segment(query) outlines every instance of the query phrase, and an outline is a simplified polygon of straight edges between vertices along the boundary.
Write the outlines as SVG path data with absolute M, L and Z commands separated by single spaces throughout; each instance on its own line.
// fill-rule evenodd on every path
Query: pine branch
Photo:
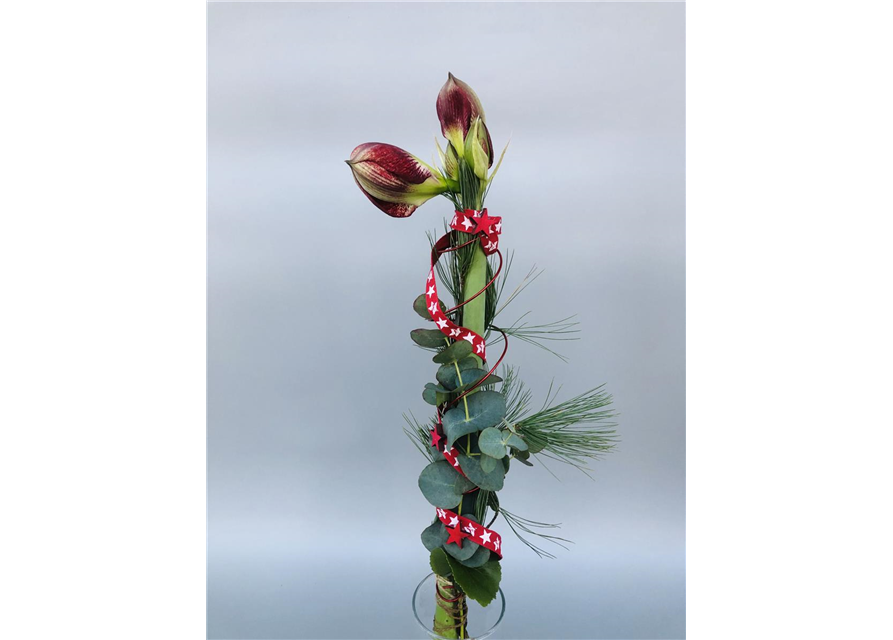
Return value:
M 613 401 L 602 385 L 551 407 L 560 389 L 552 393 L 552 386 L 540 411 L 517 422 L 516 428 L 528 444 L 531 454 L 541 454 L 545 457 L 571 465 L 587 474 L 587 461 L 598 459 L 613 449 L 617 442 L 615 431 L 616 423 L 611 421 L 617 414 L 607 408 Z
M 554 355 L 563 361 L 567 362 L 567 358 L 563 355 L 546 346 L 542 341 L 563 341 L 580 339 L 575 334 L 579 333 L 579 329 L 575 329 L 580 323 L 570 320 L 576 316 L 571 316 L 549 323 L 537 325 L 531 325 L 521 321 L 531 312 L 525 312 L 512 326 L 505 328 L 492 327 L 507 334 L 544 350 Z
M 517 296 L 542 274 L 543 270 L 536 271 L 536 265 L 534 265 L 504 303 L 495 310 L 493 318 L 499 315 Z M 501 296 L 507 279 L 508 271 L 506 269 L 504 277 L 501 273 L 500 281 L 497 281 L 498 289 L 498 296 Z
M 560 528 L 560 523 L 555 524 L 538 522 L 521 517 L 506 510 L 500 507 L 499 512 L 503 517 L 517 537 L 540 557 L 555 559 L 555 555 L 533 543 L 523 536 L 521 532 L 538 537 L 544 540 L 568 550 L 564 543 L 574 544 L 571 540 L 566 539 L 537 531 L 534 529 L 555 529 Z
M 502 370 L 501 376 L 503 379 L 503 384 L 501 388 L 501 393 L 505 396 L 507 409 L 505 420 L 510 424 L 514 424 L 526 412 L 532 397 L 532 393 L 526 388 L 524 383 L 518 377 L 516 367 L 505 365 Z

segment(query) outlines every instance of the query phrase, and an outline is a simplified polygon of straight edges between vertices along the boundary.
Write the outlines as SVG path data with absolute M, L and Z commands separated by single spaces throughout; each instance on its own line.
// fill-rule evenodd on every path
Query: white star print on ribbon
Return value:
M 473 542 L 489 549 L 502 558 L 501 545 L 501 536 L 497 533 L 463 516 L 461 516 L 449 510 L 444 510 L 438 509 L 437 514 L 440 521 L 446 526 L 452 528 L 459 526 L 463 530 L 470 534 L 468 538 Z
M 465 340 L 472 344 L 474 353 L 478 355 L 482 360 L 486 362 L 486 345 L 484 339 L 476 333 L 466 328 L 458 326 L 449 320 L 441 308 L 438 298 L 435 275 L 435 266 L 442 250 L 449 247 L 450 234 L 447 234 L 440 239 L 432 251 L 432 257 L 431 266 L 426 283 L 426 302 L 429 313 L 440 331 L 446 336 L 458 340 Z
M 468 233 L 481 235 L 482 248 L 487 255 L 494 253 L 498 247 L 498 238 L 502 228 L 501 217 L 490 217 L 486 208 L 481 211 L 467 209 L 463 212 L 457 210 L 449 226 L 454 229 Z

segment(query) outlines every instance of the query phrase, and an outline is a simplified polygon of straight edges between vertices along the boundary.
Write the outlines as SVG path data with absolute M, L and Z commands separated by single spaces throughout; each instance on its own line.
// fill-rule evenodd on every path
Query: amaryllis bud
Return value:
M 458 180 L 458 173 L 459 169 L 458 164 L 458 156 L 456 150 L 451 143 L 448 143 L 446 153 L 445 153 L 443 162 L 446 175 L 453 180 Z
M 479 179 L 486 180 L 487 172 L 493 161 L 493 154 L 492 143 L 489 132 L 481 117 L 477 117 L 473 122 L 465 139 L 464 158 Z
M 441 175 L 429 166 L 404 150 L 392 145 L 383 143 L 364 143 L 355 148 L 347 162 L 359 187 L 372 203 L 387 214 L 394 217 L 408 217 L 423 203 L 446 190 L 447 186 Z
M 439 93 L 436 104 L 437 113 L 440 121 L 443 135 L 450 141 L 461 158 L 464 152 L 464 141 L 474 119 L 479 116 L 484 120 L 484 112 L 480 101 L 471 87 L 449 73 L 447 82 L 443 86 Z

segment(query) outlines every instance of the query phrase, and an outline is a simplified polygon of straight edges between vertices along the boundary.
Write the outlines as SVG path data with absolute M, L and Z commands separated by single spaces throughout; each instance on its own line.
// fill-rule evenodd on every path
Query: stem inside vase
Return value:
M 433 631 L 444 638 L 461 639 L 467 638 L 467 620 L 468 610 L 466 596 L 452 578 L 436 576 L 435 595 L 437 605 L 433 625 Z

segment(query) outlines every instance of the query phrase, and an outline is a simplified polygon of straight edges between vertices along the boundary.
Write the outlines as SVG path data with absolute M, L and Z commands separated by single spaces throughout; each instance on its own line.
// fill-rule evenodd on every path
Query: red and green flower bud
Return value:
M 483 121 L 484 117 L 483 108 L 477 96 L 470 86 L 455 77 L 450 73 L 447 81 L 440 90 L 436 104 L 437 113 L 440 121 L 443 135 L 447 138 L 457 152 L 459 157 L 463 156 L 465 139 L 475 118 L 480 117 Z
M 492 143 L 489 132 L 482 118 L 478 116 L 473 122 L 464 142 L 464 158 L 480 180 L 486 180 L 488 170 L 493 164 L 493 152 Z
M 429 199 L 444 192 L 447 188 L 446 182 L 438 172 L 411 154 L 395 146 L 383 143 L 364 143 L 355 148 L 347 162 L 359 187 L 372 203 L 387 214 L 394 217 L 408 217 L 420 206 Z

